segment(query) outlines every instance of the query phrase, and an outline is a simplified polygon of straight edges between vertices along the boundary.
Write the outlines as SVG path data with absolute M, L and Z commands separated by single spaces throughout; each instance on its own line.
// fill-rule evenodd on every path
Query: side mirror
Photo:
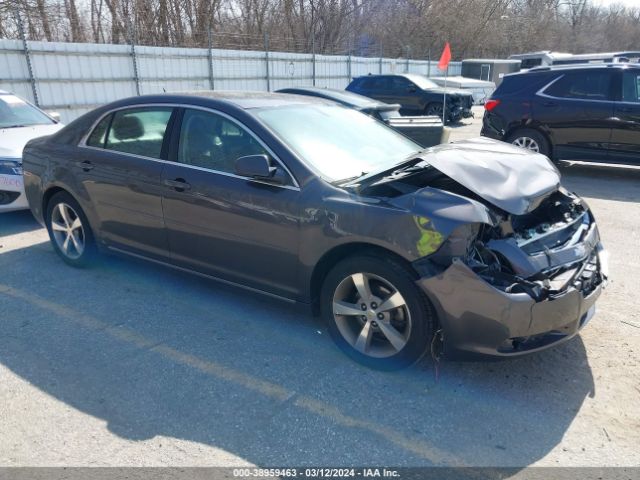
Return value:
M 48 116 L 58 123 L 61 121 L 60 113 L 58 112 L 52 111 L 48 111 L 50 112 L 46 112 Z
M 239 157 L 235 162 L 235 173 L 240 176 L 247 177 L 276 184 L 285 184 L 286 178 L 281 169 L 272 165 L 270 158 L 267 155 L 261 154 Z
M 406 92 L 413 93 L 417 91 L 417 89 L 415 85 L 411 85 L 406 88 Z

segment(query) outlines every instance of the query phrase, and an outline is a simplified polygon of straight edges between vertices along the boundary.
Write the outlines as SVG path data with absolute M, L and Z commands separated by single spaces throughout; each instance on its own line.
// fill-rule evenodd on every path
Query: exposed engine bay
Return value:
M 416 263 L 421 267 L 435 273 L 449 266 L 454 259 L 460 260 L 491 285 L 507 293 L 526 293 L 537 302 L 554 298 L 572 286 L 586 296 L 606 279 L 600 269 L 598 251 L 599 237 L 596 225 L 588 208 L 581 199 L 561 187 L 532 201 L 535 206 L 530 212 L 521 214 L 510 213 L 496 206 L 473 191 L 434 168 L 416 166 L 387 177 L 367 187 L 367 193 L 378 196 L 395 197 L 408 194 L 426 186 L 458 195 L 483 204 L 490 212 L 493 224 L 482 223 L 470 224 L 456 229 L 438 251 L 426 259 Z

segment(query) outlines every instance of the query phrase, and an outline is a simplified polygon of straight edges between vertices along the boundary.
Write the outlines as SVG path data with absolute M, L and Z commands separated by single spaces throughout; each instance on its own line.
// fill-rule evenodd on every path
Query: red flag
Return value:
M 446 42 L 446 43 L 438 64 L 438 68 L 441 70 L 447 70 L 449 63 L 451 60 L 451 52 L 449 42 Z

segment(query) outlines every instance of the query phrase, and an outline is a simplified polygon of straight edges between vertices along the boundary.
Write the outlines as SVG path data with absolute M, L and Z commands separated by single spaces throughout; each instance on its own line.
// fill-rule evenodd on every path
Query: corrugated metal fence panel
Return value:
M 213 49 L 213 66 L 216 90 L 232 90 L 267 91 L 265 51 L 258 51 L 223 50 Z
M 210 80 L 208 54 L 208 49 L 190 48 L 180 48 L 136 46 L 136 57 L 141 94 L 150 94 L 177 91 L 186 91 L 210 89 Z
M 350 82 L 349 73 L 349 56 L 316 55 L 316 86 L 326 88 L 344 89 Z
M 130 47 L 125 45 L 37 42 L 29 42 L 34 74 L 36 78 L 40 104 L 46 108 L 59 110 L 64 122 L 69 122 L 78 111 L 86 111 L 96 106 L 121 98 L 136 95 Z
M 135 46 L 135 53 L 140 94 L 210 89 L 212 80 L 215 90 L 239 90 L 266 91 L 269 86 L 272 91 L 290 86 L 312 85 L 314 77 L 314 62 L 311 54 L 213 49 L 211 66 L 208 49 Z M 41 108 L 58 110 L 65 124 L 96 106 L 136 94 L 136 86 L 133 57 L 130 45 L 29 42 L 29 46 Z M 315 55 L 315 85 L 321 87 L 343 89 L 357 76 L 381 73 L 413 73 L 441 75 L 437 68 L 437 62 L 415 60 L 324 55 Z M 0 40 L 0 88 L 34 101 L 22 42 L 18 40 Z M 460 75 L 461 62 L 450 62 L 449 75 Z
M 283 88 L 301 86 L 309 86 L 313 84 L 313 68 L 312 55 L 308 54 L 288 53 L 283 53 L 275 52 L 269 54 L 270 64 L 270 86 L 272 91 Z
M 23 49 L 22 41 L 16 40 L 1 39 L 0 42 L 0 89 L 12 92 L 32 102 L 34 101 L 31 86 L 29 82 L 29 76 L 27 64 Z

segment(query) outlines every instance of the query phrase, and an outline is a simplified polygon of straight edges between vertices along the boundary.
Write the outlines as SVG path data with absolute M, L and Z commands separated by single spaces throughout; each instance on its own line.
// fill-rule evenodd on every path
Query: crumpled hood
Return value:
M 63 125 L 59 123 L 58 124 L 38 125 L 14 128 L 0 128 L 0 157 L 16 158 L 21 159 L 23 149 L 27 142 L 34 138 L 52 134 L 61 129 Z
M 560 186 L 560 173 L 547 157 L 501 142 L 485 138 L 475 138 L 454 143 L 439 145 L 423 151 L 416 156 L 492 204 L 514 215 L 520 215 L 531 211 Z

